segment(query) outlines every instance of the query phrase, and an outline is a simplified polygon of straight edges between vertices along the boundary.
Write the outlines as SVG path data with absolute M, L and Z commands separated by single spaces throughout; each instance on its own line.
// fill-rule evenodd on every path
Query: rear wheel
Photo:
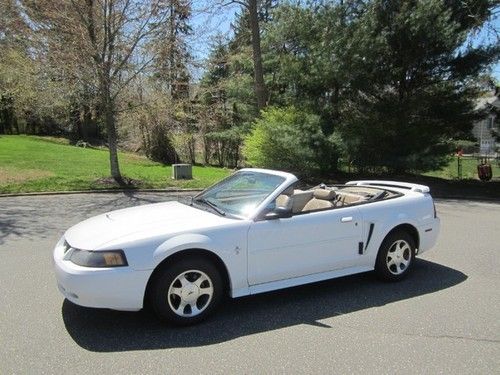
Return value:
M 376 262 L 375 269 L 377 276 L 382 279 L 388 281 L 398 281 L 404 278 L 408 274 L 412 267 L 415 256 L 415 242 L 412 236 L 405 231 L 395 231 L 387 236 L 380 247 Z
M 188 325 L 197 323 L 205 319 L 215 308 L 221 299 L 223 290 L 222 279 L 216 267 L 207 258 L 187 257 L 165 267 L 153 282 L 150 297 L 153 309 L 158 317 L 163 320 L 178 325 Z

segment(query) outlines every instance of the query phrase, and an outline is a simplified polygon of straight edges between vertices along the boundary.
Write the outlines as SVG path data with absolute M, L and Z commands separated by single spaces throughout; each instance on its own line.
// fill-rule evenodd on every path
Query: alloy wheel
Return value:
M 399 275 L 405 272 L 409 265 L 412 259 L 412 252 L 409 243 L 404 240 L 397 240 L 391 245 L 387 254 L 386 261 L 387 267 L 390 272 L 395 275 Z
M 171 283 L 168 292 L 168 303 L 173 312 L 177 315 L 183 317 L 193 317 L 202 313 L 210 304 L 214 291 L 213 283 L 209 277 L 204 272 L 197 270 L 188 270 L 178 275 Z

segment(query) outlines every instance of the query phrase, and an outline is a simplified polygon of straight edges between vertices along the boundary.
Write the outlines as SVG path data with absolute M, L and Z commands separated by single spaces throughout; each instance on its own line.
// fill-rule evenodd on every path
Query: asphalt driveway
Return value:
M 0 373 L 236 373 L 392 373 L 396 372 L 423 373 L 498 373 L 500 366 L 500 204 L 459 201 L 438 201 L 437 208 L 442 221 L 442 233 L 436 248 L 419 259 L 411 276 L 401 283 L 391 284 L 379 282 L 369 273 L 261 295 L 226 301 L 216 316 L 201 325 L 180 329 L 161 326 L 149 312 L 129 313 L 81 308 L 64 300 L 57 290 L 51 264 L 52 247 L 66 228 L 87 217 L 114 209 L 177 198 L 163 194 L 87 194 L 76 195 L 0 198 Z

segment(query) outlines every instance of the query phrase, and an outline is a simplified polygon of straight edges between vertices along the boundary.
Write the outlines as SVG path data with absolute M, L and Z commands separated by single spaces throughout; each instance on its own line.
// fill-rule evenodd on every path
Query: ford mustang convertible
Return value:
M 332 186 L 321 185 L 307 190 L 298 189 L 298 180 L 294 175 L 278 171 L 258 169 L 243 169 L 184 202 L 169 202 L 146 205 L 109 212 L 86 220 L 67 230 L 56 246 L 54 252 L 55 272 L 59 289 L 67 299 L 80 306 L 136 311 L 149 304 L 161 320 L 180 325 L 199 322 L 211 313 L 226 294 L 234 298 L 374 270 L 380 278 L 390 281 L 401 280 L 411 271 L 415 256 L 434 246 L 441 225 L 427 186 L 393 181 L 351 181 L 344 185 Z

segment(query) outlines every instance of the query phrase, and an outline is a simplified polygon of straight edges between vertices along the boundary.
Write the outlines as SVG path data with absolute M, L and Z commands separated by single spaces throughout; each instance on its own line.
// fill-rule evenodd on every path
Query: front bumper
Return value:
M 67 260 L 63 260 L 64 252 L 63 244 L 64 240 L 62 238 L 54 249 L 53 257 L 55 272 L 58 288 L 65 298 L 78 305 L 87 307 L 102 308 L 106 308 L 125 311 L 137 311 L 142 309 L 145 290 L 151 271 L 137 271 L 129 267 L 107 268 L 92 268 L 79 266 Z

